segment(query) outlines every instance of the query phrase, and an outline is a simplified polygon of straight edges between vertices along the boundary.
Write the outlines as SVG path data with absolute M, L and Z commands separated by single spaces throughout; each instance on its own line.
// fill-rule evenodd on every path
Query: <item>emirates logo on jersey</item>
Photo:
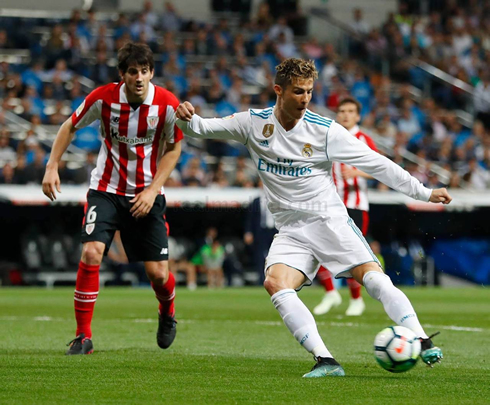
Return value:
M 272 124 L 267 124 L 265 125 L 264 125 L 262 133 L 265 138 L 269 138 L 273 134 L 274 130 L 274 125 Z
M 147 117 L 147 123 L 149 128 L 152 129 L 156 129 L 157 126 L 159 121 L 159 117 L 157 116 L 153 116 L 151 117 Z
M 302 156 L 306 158 L 310 158 L 313 154 L 313 150 L 311 146 L 311 144 L 307 143 L 303 145 L 305 146 L 304 147 L 302 151 Z

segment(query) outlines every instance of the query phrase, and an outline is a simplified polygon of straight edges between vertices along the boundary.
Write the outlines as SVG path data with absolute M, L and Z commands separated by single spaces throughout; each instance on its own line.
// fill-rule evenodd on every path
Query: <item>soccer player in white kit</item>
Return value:
M 197 115 L 191 103 L 185 102 L 179 105 L 176 112 L 177 125 L 186 135 L 199 138 L 224 139 L 239 141 L 247 147 L 262 180 L 269 207 L 279 231 L 272 244 L 265 265 L 266 278 L 264 285 L 286 326 L 299 343 L 315 357 L 316 365 L 303 377 L 344 376 L 344 370 L 328 350 L 319 334 L 312 314 L 299 298 L 297 292 L 304 285 L 311 285 L 320 264 L 324 266 L 336 277 L 352 277 L 364 286 L 369 294 L 382 303 L 389 317 L 396 323 L 412 330 L 420 337 L 422 344 L 421 359 L 429 365 L 442 359 L 442 351 L 434 345 L 423 329 L 409 300 L 386 276 L 359 229 L 354 224 L 336 190 L 331 173 L 332 161 L 338 161 L 354 166 L 393 188 L 418 200 L 448 204 L 452 199 L 444 188 L 432 190 L 426 188 L 407 172 L 354 137 L 340 125 L 307 109 L 312 96 L 313 84 L 318 74 L 313 62 L 292 58 L 277 65 L 274 89 L 277 98 L 275 107 L 259 110 L 251 110 L 220 119 L 204 119 Z

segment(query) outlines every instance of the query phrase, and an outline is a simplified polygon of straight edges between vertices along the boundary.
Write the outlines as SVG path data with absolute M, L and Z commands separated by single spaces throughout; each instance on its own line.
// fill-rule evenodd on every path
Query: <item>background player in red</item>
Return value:
M 368 231 L 369 217 L 369 204 L 367 194 L 367 180 L 373 177 L 349 165 L 333 161 L 332 170 L 332 175 L 338 192 L 348 210 L 349 215 L 365 237 Z M 354 136 L 375 151 L 377 151 L 374 141 L 366 134 L 360 131 L 358 124 L 361 118 L 361 104 L 353 98 L 345 98 L 339 103 L 336 121 L 343 126 Z M 326 268 L 321 266 L 316 277 L 324 287 L 326 292 L 324 298 L 313 310 L 314 315 L 322 315 L 327 313 L 332 307 L 340 305 L 342 301 L 341 296 L 334 286 L 331 274 Z M 351 296 L 350 304 L 346 312 L 346 316 L 359 316 L 365 311 L 365 305 L 361 295 L 361 285 L 352 278 L 347 280 Z
M 178 161 L 181 150 L 182 131 L 175 126 L 175 111 L 179 102 L 172 93 L 151 83 L 154 72 L 154 61 L 152 52 L 147 45 L 128 43 L 118 51 L 118 67 L 122 81 L 97 88 L 91 92 L 80 106 L 60 128 L 53 146 L 42 184 L 44 194 L 54 202 L 57 192 L 61 192 L 58 171 L 59 162 L 77 130 L 86 126 L 99 119 L 101 124 L 100 129 L 103 140 L 96 167 L 92 172 L 82 230 L 83 249 L 78 271 L 74 299 L 75 315 L 77 323 L 76 338 L 72 341 L 66 354 L 89 354 L 93 352 L 91 324 L 95 303 L 99 290 L 99 269 L 103 256 L 107 252 L 116 230 L 121 230 L 121 238 L 129 261 L 143 261 L 147 275 L 159 302 L 159 325 L 157 333 L 157 343 L 163 349 L 168 348 L 175 338 L 176 326 L 174 305 L 175 287 L 175 278 L 168 270 L 168 247 L 166 223 L 164 218 L 165 200 L 163 185 Z

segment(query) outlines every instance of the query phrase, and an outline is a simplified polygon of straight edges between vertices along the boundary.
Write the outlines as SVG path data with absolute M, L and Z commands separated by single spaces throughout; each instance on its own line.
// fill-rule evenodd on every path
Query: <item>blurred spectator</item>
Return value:
M 476 84 L 474 99 L 474 105 L 477 118 L 482 121 L 487 129 L 490 129 L 490 73 L 486 72 L 482 75 L 480 83 Z
M 287 21 L 286 17 L 282 16 L 277 19 L 275 24 L 271 27 L 268 33 L 268 37 L 269 37 L 271 41 L 276 41 L 280 39 L 280 35 L 283 34 L 283 39 L 285 44 L 292 44 L 294 39 L 294 33 L 292 29 L 287 25 Z
M 18 154 L 17 159 L 17 163 L 16 163 L 14 176 L 16 184 L 20 184 L 23 185 L 28 183 L 28 179 L 26 169 L 27 165 L 25 155 L 21 154 Z
M 91 176 L 92 171 L 95 169 L 96 165 L 97 153 L 94 151 L 88 151 L 86 155 L 86 159 L 85 163 L 82 167 L 75 171 L 73 179 L 76 184 L 87 184 L 90 182 Z
M 5 163 L 15 164 L 17 157 L 15 150 L 10 146 L 10 132 L 6 128 L 0 129 L 0 164 L 7 164 Z
M 181 18 L 178 14 L 174 5 L 171 1 L 165 1 L 164 6 L 164 11 L 161 18 L 161 27 L 160 27 L 163 31 L 167 31 L 174 32 L 179 31 L 181 26 Z
M 220 188 L 224 188 L 230 186 L 224 169 L 223 162 L 220 161 L 217 166 L 215 170 L 212 172 L 211 176 L 211 180 L 208 185 L 210 187 Z
M 15 176 L 15 172 L 11 164 L 10 163 L 6 163 L 1 170 L 0 175 L 0 184 L 17 184 L 17 182 Z
M 152 26 L 147 22 L 146 18 L 146 14 L 142 13 L 139 13 L 136 19 L 130 27 L 131 36 L 134 41 L 137 41 L 141 33 L 144 33 L 147 40 L 153 42 L 156 36 L 155 32 Z
M 361 35 L 363 36 L 368 34 L 370 28 L 368 23 L 364 20 L 363 16 L 363 12 L 362 9 L 358 8 L 354 8 L 352 12 L 353 16 L 353 21 L 349 24 L 351 29 L 357 34 Z
M 201 165 L 201 161 L 198 157 L 194 157 L 189 160 L 186 166 L 183 167 L 182 172 L 182 182 L 185 186 L 190 182 L 198 182 L 200 186 L 205 186 L 205 173 Z
M 472 189 L 478 190 L 482 190 L 486 189 L 490 187 L 490 172 L 486 171 L 480 166 L 475 158 L 472 158 L 468 163 L 467 167 L 463 176 L 463 180 L 469 184 Z
M 152 27 L 155 28 L 158 26 L 158 15 L 153 10 L 153 5 L 152 1 L 148 0 L 145 0 L 143 4 L 142 11 L 146 18 L 146 22 Z
M 46 154 L 42 148 L 38 146 L 35 150 L 34 158 L 33 162 L 27 165 L 25 169 L 25 177 L 27 184 L 31 183 L 41 185 L 43 176 L 46 163 Z
M 197 288 L 197 281 L 196 266 L 186 259 L 184 250 L 177 242 L 173 237 L 169 236 L 168 239 L 169 252 L 169 256 L 168 263 L 169 269 L 176 277 L 178 273 L 184 273 L 186 278 L 186 284 L 188 289 L 192 291 Z
M 400 118 L 398 121 L 398 129 L 402 132 L 408 135 L 409 139 L 413 137 L 414 135 L 420 133 L 421 129 L 419 122 L 415 116 L 410 109 L 406 107 L 402 109 Z
M 220 288 L 224 286 L 224 280 L 223 265 L 225 258 L 225 251 L 218 238 L 216 236 L 211 243 L 206 244 L 200 249 L 199 253 L 201 257 L 204 270 L 207 276 L 207 284 L 208 288 Z

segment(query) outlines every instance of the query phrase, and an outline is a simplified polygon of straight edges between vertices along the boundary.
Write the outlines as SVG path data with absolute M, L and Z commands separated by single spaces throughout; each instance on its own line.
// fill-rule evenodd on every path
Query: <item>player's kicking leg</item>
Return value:
M 93 349 L 91 323 L 99 290 L 99 270 L 105 248 L 105 244 L 101 242 L 87 242 L 83 244 L 82 255 L 77 274 L 76 286 L 74 296 L 75 315 L 77 324 L 76 337 L 70 342 L 66 355 L 70 355 L 89 354 L 93 353 Z
M 422 349 L 420 356 L 423 361 L 430 366 L 436 362 L 439 362 L 443 357 L 441 349 L 433 345 L 431 338 L 436 335 L 429 336 L 425 333 L 409 300 L 403 292 L 394 286 L 389 277 L 383 273 L 377 263 L 371 262 L 357 267 L 351 270 L 351 273 L 358 282 L 364 285 L 369 295 L 382 303 L 386 312 L 391 319 L 397 324 L 408 328 L 415 332 L 421 341 Z
M 271 297 L 272 302 L 280 314 L 286 326 L 295 338 L 308 352 L 312 353 L 316 361 L 316 363 L 312 370 L 303 376 L 308 378 L 332 376 L 344 376 L 345 372 L 341 365 L 336 361 L 328 350 L 319 334 L 313 315 L 299 298 L 295 290 L 301 286 L 305 280 L 304 274 L 297 270 L 284 264 L 274 264 L 268 268 L 264 285 Z
M 174 276 L 168 269 L 168 261 L 153 261 L 151 262 L 145 262 L 145 266 L 146 272 L 150 281 L 156 297 L 159 302 L 158 317 L 159 324 L 157 332 L 157 343 L 160 348 L 167 349 L 174 341 L 176 334 L 176 326 L 174 301 L 175 295 L 175 280 Z

